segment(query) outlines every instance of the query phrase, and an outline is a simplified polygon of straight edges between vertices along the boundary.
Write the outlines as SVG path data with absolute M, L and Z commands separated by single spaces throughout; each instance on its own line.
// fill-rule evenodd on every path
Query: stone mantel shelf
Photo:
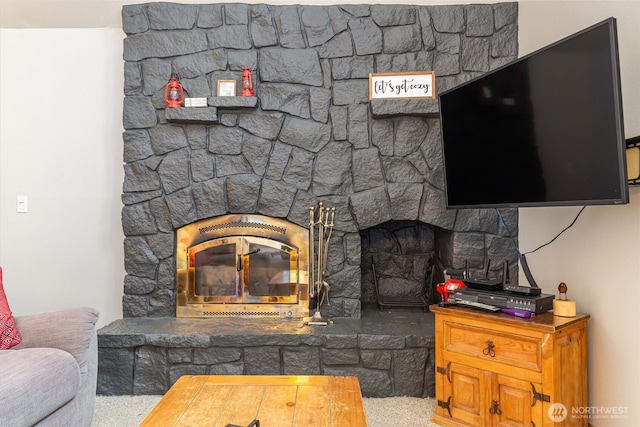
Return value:
M 222 109 L 252 108 L 256 108 L 258 103 L 258 98 L 254 96 L 218 96 L 214 97 L 208 97 L 207 100 L 208 105 L 212 107 L 216 107 Z
M 208 97 L 207 100 L 208 107 L 191 107 L 169 108 L 165 109 L 165 117 L 168 122 L 184 124 L 218 124 L 218 109 L 252 109 L 257 107 L 258 101 L 258 97 L 240 96 L 229 96 L 227 97 Z
M 438 98 L 433 99 L 414 99 L 410 100 L 404 99 L 374 99 L 370 101 L 371 107 L 371 113 L 374 118 L 384 118 L 402 115 L 422 116 L 432 118 L 439 118 L 439 107 Z
M 184 124 L 217 124 L 218 120 L 217 107 L 181 107 L 179 108 L 167 108 L 165 111 L 165 117 L 168 122 Z
M 165 114 L 167 121 L 175 123 L 188 124 L 218 124 L 218 118 L 217 109 L 252 109 L 257 108 L 258 102 L 258 97 L 236 96 L 230 96 L 228 97 L 208 97 L 207 100 L 208 107 L 195 107 L 167 108 Z M 432 99 L 398 100 L 390 100 L 386 99 L 370 101 L 372 117 L 376 118 L 383 118 L 404 115 L 422 116 L 436 118 L 439 116 L 439 107 L 437 98 Z

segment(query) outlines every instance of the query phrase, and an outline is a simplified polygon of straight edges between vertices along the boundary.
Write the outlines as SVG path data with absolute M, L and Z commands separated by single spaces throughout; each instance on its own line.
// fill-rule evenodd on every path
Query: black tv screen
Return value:
M 439 97 L 447 208 L 479 208 L 616 204 L 628 203 L 628 192 L 617 44 L 616 20 L 611 18 L 443 93 Z

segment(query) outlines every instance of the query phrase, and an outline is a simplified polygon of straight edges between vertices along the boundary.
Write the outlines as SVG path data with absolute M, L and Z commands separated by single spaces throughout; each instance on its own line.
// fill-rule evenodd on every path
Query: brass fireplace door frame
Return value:
M 309 316 L 309 230 L 282 219 L 256 215 L 236 215 L 232 214 L 203 220 L 187 225 L 176 230 L 176 317 L 265 317 L 300 318 Z M 289 297 L 262 297 L 245 299 L 229 297 L 208 297 L 195 295 L 195 269 L 192 254 L 207 248 L 227 244 L 236 244 L 236 255 L 241 263 L 236 280 L 241 295 L 247 295 L 248 277 L 250 266 L 250 258 L 248 246 L 250 242 L 287 252 L 290 256 L 290 278 L 291 286 L 296 288 L 293 295 Z

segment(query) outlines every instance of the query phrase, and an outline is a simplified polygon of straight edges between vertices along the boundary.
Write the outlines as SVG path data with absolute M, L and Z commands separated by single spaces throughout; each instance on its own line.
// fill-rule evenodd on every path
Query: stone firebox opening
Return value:
M 434 227 L 417 221 L 391 221 L 360 232 L 362 243 L 362 300 L 363 308 L 379 308 L 378 304 L 381 299 L 386 297 L 393 298 L 398 301 L 400 308 L 403 300 L 410 301 L 413 296 L 422 295 L 427 302 L 436 302 L 433 295 L 434 283 L 440 276 L 437 272 L 436 253 L 438 244 Z
M 360 232 L 362 259 L 361 265 L 362 275 L 362 308 L 379 308 L 379 299 L 383 297 L 416 303 L 414 296 L 423 295 L 427 303 L 438 303 L 439 297 L 435 291 L 435 285 L 445 279 L 445 270 L 461 270 L 467 265 L 473 277 L 479 277 L 485 273 L 487 261 L 491 259 L 489 277 L 501 277 L 503 263 L 505 259 L 509 264 L 509 277 L 516 277 L 518 268 L 513 253 L 509 253 L 509 246 L 496 245 L 492 248 L 492 240 L 490 236 L 471 232 L 459 233 L 419 221 L 408 220 L 386 222 Z

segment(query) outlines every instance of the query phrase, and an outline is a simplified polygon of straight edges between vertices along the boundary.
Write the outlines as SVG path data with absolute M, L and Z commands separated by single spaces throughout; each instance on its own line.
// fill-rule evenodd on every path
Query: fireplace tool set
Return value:
M 326 325 L 331 322 L 324 318 L 321 313 L 320 309 L 323 304 L 330 305 L 329 298 L 329 292 L 330 286 L 324 279 L 326 268 L 329 244 L 334 226 L 335 208 L 324 207 L 323 202 L 319 202 L 317 220 L 316 215 L 315 207 L 310 207 L 310 220 L 309 224 L 310 228 L 309 250 L 310 264 L 310 298 L 316 298 L 317 306 L 314 314 L 307 323 L 310 325 Z M 318 228 L 317 241 L 317 255 L 314 250 L 315 240 L 315 231 L 316 225 Z M 314 275 L 317 270 L 317 277 Z

